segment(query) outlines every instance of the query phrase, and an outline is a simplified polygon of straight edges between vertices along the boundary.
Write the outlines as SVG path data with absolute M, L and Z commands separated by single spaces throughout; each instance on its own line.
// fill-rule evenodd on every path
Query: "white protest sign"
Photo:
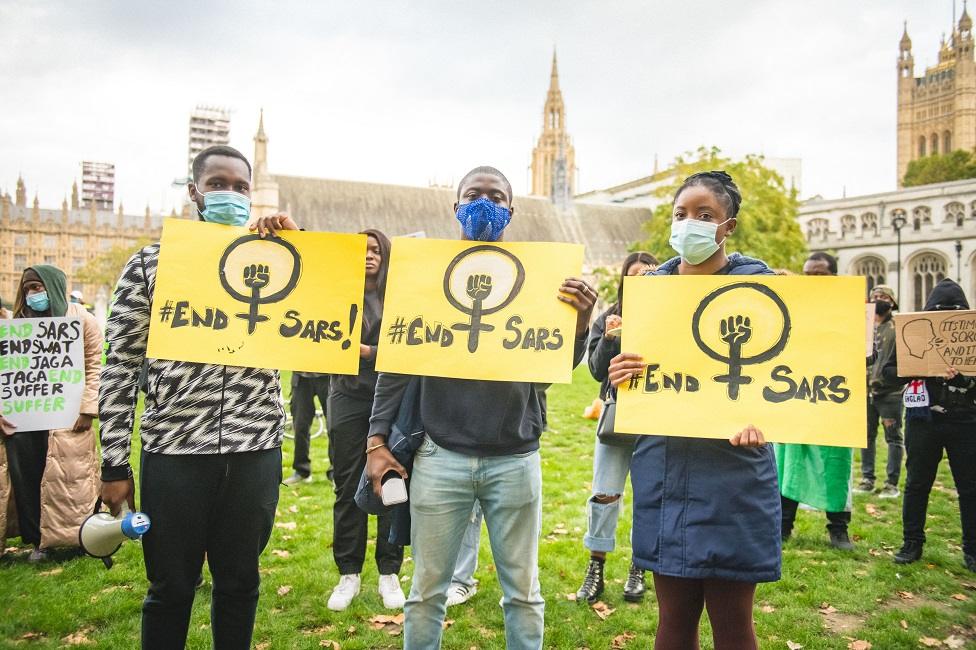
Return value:
M 27 431 L 61 429 L 73 426 L 79 414 L 85 382 L 83 323 L 76 317 L 43 318 L 0 320 L 0 413 L 17 426 L 17 431 Z

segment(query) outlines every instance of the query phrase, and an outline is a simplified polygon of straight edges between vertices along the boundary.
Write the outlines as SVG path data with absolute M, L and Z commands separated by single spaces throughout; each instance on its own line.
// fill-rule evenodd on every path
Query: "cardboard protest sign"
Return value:
M 31 431 L 61 429 L 73 426 L 78 417 L 85 384 L 83 325 L 78 317 L 41 318 L 0 320 L 0 412 L 7 419 L 17 425 L 17 431 Z
M 768 441 L 863 447 L 866 442 L 864 415 L 866 408 L 864 278 L 853 277 L 699 276 L 626 277 L 621 350 L 640 354 L 647 365 L 641 375 L 619 389 L 615 432 L 727 439 L 751 423 L 761 430 Z
M 875 314 L 876 312 L 874 303 L 867 302 L 865 306 L 866 308 L 866 357 L 870 357 L 874 354 L 876 323 L 875 322 Z
M 583 246 L 572 244 L 527 242 L 504 243 L 398 238 L 393 243 L 377 362 L 379 371 L 408 374 L 473 379 L 543 382 L 570 382 L 577 311 L 557 299 L 559 288 L 567 277 L 580 277 L 583 258 Z
M 898 375 L 902 377 L 926 377 L 943 376 L 949 366 L 955 367 L 961 374 L 976 375 L 976 310 L 959 311 L 918 312 L 894 315 Z
M 263 239 L 243 228 L 174 219 L 166 220 L 162 237 L 151 316 L 147 357 L 217 364 L 354 375 L 358 370 L 365 267 L 366 235 L 290 231 Z

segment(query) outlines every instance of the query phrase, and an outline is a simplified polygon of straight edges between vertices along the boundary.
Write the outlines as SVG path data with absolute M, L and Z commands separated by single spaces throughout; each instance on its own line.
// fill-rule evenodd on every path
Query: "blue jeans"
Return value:
M 470 517 L 469 523 L 465 531 L 451 581 L 452 584 L 460 584 L 470 587 L 475 584 L 474 574 L 477 570 L 483 515 L 480 504 L 476 502 Z
M 479 502 L 483 511 L 499 581 L 502 589 L 507 649 L 542 649 L 544 626 L 544 604 L 538 579 L 538 542 L 541 526 L 541 465 L 538 451 L 501 457 L 472 457 L 445 450 L 427 438 L 415 455 L 410 487 L 411 541 L 415 568 L 410 594 L 405 606 L 404 650 L 429 650 L 440 647 L 443 623 L 446 611 L 446 597 L 465 532 L 468 528 L 475 501 Z
M 604 444 L 596 437 L 593 466 L 592 496 L 621 496 L 624 490 L 634 448 Z M 619 498 L 611 503 L 600 503 L 591 497 L 587 503 L 587 513 L 588 525 L 584 540 L 585 547 L 591 551 L 610 552 L 615 549 L 615 534 L 621 504 Z

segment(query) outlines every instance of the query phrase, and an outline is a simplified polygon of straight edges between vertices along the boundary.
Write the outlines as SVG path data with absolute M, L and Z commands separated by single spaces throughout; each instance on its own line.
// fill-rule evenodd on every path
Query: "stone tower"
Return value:
M 915 77 L 912 44 L 907 32 L 907 23 L 901 38 L 897 63 L 898 85 L 897 136 L 897 183 L 901 187 L 909 162 L 929 155 L 946 153 L 958 149 L 973 151 L 976 146 L 976 62 L 973 49 L 972 21 L 964 4 L 963 12 L 957 24 L 953 25 L 949 41 L 943 40 L 939 52 L 937 64 L 927 69 L 922 77 Z
M 255 148 L 253 163 L 251 197 L 251 216 L 261 217 L 271 215 L 278 211 L 279 191 L 278 185 L 268 170 L 267 152 L 268 148 L 268 138 L 265 133 L 263 122 L 263 108 L 260 114 L 258 129 L 254 138 Z
M 565 109 L 559 85 L 556 53 L 553 53 L 550 84 L 543 112 L 543 130 L 533 151 L 531 167 L 531 194 L 556 199 L 575 195 L 575 152 L 565 124 Z M 557 166 L 561 168 L 557 174 Z

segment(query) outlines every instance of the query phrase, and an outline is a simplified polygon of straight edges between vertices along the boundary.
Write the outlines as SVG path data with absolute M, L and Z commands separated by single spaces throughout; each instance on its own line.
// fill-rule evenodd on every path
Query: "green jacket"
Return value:
M 896 336 L 893 318 L 890 314 L 886 319 L 877 325 L 875 332 L 877 356 L 874 362 L 869 368 L 868 381 L 870 390 L 873 395 L 880 396 L 901 392 L 903 388 L 903 384 L 899 382 L 892 382 L 884 378 L 883 370 L 889 361 L 896 359 Z

